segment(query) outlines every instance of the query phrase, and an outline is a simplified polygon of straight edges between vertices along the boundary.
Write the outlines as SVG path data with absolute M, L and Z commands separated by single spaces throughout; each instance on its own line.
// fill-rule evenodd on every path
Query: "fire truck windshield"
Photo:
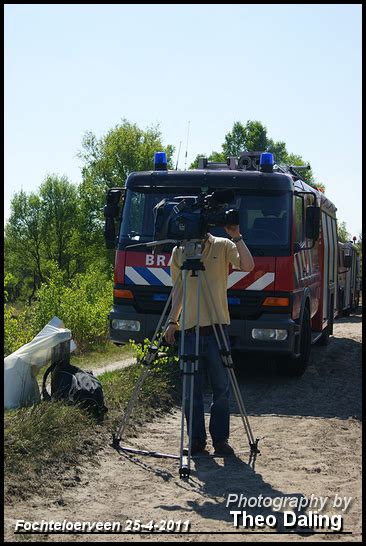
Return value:
M 248 246 L 255 255 L 286 255 L 290 252 L 291 198 L 291 192 L 253 192 L 235 191 L 236 201 L 229 206 L 239 210 L 241 231 Z M 120 233 L 120 243 L 144 242 L 153 241 L 154 226 L 153 209 L 156 204 L 164 198 L 179 195 L 197 195 L 197 188 L 189 188 L 175 188 L 168 192 L 137 191 L 127 190 Z M 222 228 L 211 228 L 212 235 L 227 237 L 226 231 Z

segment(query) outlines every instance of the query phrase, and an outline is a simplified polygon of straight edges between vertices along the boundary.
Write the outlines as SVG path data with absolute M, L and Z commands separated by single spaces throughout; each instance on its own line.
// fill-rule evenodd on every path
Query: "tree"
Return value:
M 124 186 L 128 175 L 134 171 L 144 171 L 153 169 L 154 151 L 167 151 L 168 168 L 173 168 L 172 157 L 175 148 L 171 145 L 163 146 L 162 141 L 162 136 L 158 127 L 154 126 L 144 130 L 124 119 L 121 124 L 117 125 L 98 140 L 92 132 L 88 132 L 83 136 L 82 149 L 77 155 L 85 162 L 82 170 L 83 184 L 91 182 L 97 187 L 102 187 L 103 191 L 114 186 Z
M 172 145 L 163 146 L 162 136 L 158 126 L 153 126 L 144 130 L 124 118 L 121 123 L 111 129 L 99 139 L 91 132 L 87 132 L 83 138 L 82 149 L 78 155 L 82 160 L 84 164 L 82 168 L 82 180 L 79 189 L 82 211 L 82 223 L 83 231 L 87 236 L 87 242 L 94 251 L 100 255 L 101 250 L 105 255 L 103 237 L 103 226 L 104 222 L 103 211 L 107 190 L 112 187 L 123 187 L 129 174 L 134 171 L 153 170 L 154 152 L 163 151 L 167 152 L 168 168 L 173 169 L 172 157 L 175 149 Z
M 259 121 L 248 120 L 245 125 L 238 121 L 233 124 L 233 128 L 225 135 L 225 139 L 222 145 L 222 152 L 214 152 L 208 157 L 209 161 L 218 161 L 225 162 L 228 157 L 239 157 L 242 152 L 249 151 L 267 151 L 273 153 L 276 165 L 289 166 L 303 165 L 306 163 L 300 155 L 287 152 L 285 141 L 275 141 L 267 136 L 267 128 Z M 325 190 L 324 184 L 316 183 L 312 170 L 301 170 L 301 175 L 308 184 L 319 189 L 321 191 Z M 198 164 L 198 159 L 203 155 L 198 155 L 189 168 L 197 168 Z
M 318 189 L 319 191 L 324 192 L 325 188 L 324 184 L 316 182 L 311 168 L 308 170 L 302 170 L 298 172 L 304 180 L 310 185 Z M 304 165 L 308 165 L 309 163 L 303 159 L 301 155 L 290 153 L 286 155 L 284 163 L 289 166 L 294 166 L 294 167 Z
M 227 157 L 238 157 L 242 151 L 247 151 L 246 142 L 247 136 L 247 132 L 246 128 L 243 124 L 239 122 L 235 122 L 231 131 L 225 135 L 225 140 L 222 146 L 223 154 Z
M 30 297 L 31 300 L 36 290 L 44 279 L 43 232 L 42 205 L 39 196 L 34 193 L 27 194 L 22 190 L 12 198 L 10 209 L 10 216 L 5 227 L 5 238 L 4 242 L 5 250 L 5 270 L 13 275 L 13 291 L 18 294 L 25 292 L 29 297 L 29 289 L 32 290 Z
M 258 121 L 252 121 L 248 120 L 245 126 L 241 123 L 237 121 L 234 124 L 231 132 L 227 133 L 222 148 L 225 157 L 238 157 L 242 151 L 266 151 L 268 147 L 269 141 L 267 137 L 267 129 Z
M 216 152 L 214 151 L 208 156 L 208 161 L 213 162 L 225 163 L 226 162 L 226 158 L 223 152 Z M 192 169 L 197 169 L 199 164 L 199 159 L 203 157 L 207 157 L 205 154 L 197 154 L 196 158 L 194 160 L 190 165 L 189 168 Z
M 355 244 L 360 255 L 360 270 L 362 274 L 362 231 L 359 235 L 359 237 Z
M 347 232 L 346 223 L 343 221 L 338 221 L 337 224 L 337 228 L 338 240 L 343 243 L 349 242 L 351 239 L 351 237 L 348 231 Z
M 285 142 L 281 141 L 276 142 L 271 139 L 268 139 L 266 152 L 267 151 L 273 153 L 275 161 L 278 164 L 286 164 L 288 155 Z
M 67 279 L 70 279 L 79 269 L 79 262 L 81 257 L 83 246 L 79 227 L 80 223 L 80 205 L 78 197 L 77 187 L 70 183 L 66 176 L 48 175 L 39 188 L 39 193 L 41 202 L 42 218 L 42 234 L 44 242 L 44 248 L 45 254 L 48 260 L 56 262 L 61 270 L 66 272 Z
M 9 219 L 5 227 L 5 270 L 13 275 L 10 297 L 17 295 L 32 302 L 36 291 L 44 280 L 52 262 L 56 262 L 69 280 L 80 269 L 80 265 L 83 261 L 84 246 L 80 229 L 80 205 L 76 186 L 70 183 L 65 176 L 48 175 L 40 187 L 38 193 L 27 194 L 22 190 L 14 196 L 11 202 L 11 210 Z

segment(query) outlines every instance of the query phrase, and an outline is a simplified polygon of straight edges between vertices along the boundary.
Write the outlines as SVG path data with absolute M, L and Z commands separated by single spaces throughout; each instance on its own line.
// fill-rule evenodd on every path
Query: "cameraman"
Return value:
M 228 443 L 230 411 L 229 406 L 229 377 L 228 372 L 222 361 L 212 326 L 213 318 L 224 326 L 224 331 L 229 345 L 227 326 L 230 322 L 227 297 L 227 282 L 230 262 L 237 269 L 248 272 L 253 270 L 254 262 L 251 254 L 243 240 L 238 225 L 226 226 L 225 230 L 232 239 L 216 237 L 208 233 L 203 241 L 202 261 L 205 268 L 203 274 L 206 278 L 206 283 L 202 283 L 200 298 L 200 332 L 198 369 L 194 376 L 193 413 L 191 453 L 194 454 L 206 450 L 206 435 L 204 415 L 203 388 L 203 364 L 207 369 L 213 395 L 211 404 L 209 429 L 216 455 L 229 455 L 235 453 Z M 175 334 L 179 326 L 178 319 L 182 309 L 182 272 L 180 268 L 183 262 L 182 247 L 175 247 L 172 252 L 171 269 L 173 284 L 172 307 L 167 328 L 164 335 L 167 342 L 172 345 L 175 340 Z M 185 354 L 194 354 L 197 301 L 197 277 L 193 277 L 187 272 L 185 328 Z M 214 317 L 214 310 L 206 308 L 202 294 L 205 284 L 209 285 L 217 308 L 218 317 Z M 189 392 L 186 396 L 185 413 L 189 431 Z M 210 294 L 205 294 L 208 303 Z

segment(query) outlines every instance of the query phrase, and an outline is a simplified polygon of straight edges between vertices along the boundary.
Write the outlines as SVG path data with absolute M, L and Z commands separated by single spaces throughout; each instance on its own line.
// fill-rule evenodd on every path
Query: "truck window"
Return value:
M 302 243 L 304 239 L 304 204 L 302 196 L 295 196 L 295 240 L 294 242 L 298 243 Z
M 244 194 L 237 191 L 235 203 L 229 204 L 228 208 L 235 208 L 239 210 L 240 222 L 240 228 L 249 247 L 263 248 L 268 250 L 269 255 L 273 255 L 273 247 L 279 247 L 283 250 L 289 246 L 291 232 L 290 228 L 292 215 L 291 208 L 291 192 L 279 193 L 272 192 L 257 194 Z M 160 192 L 127 190 L 120 233 L 120 239 L 146 242 L 152 240 L 154 232 L 154 224 L 153 209 L 157 203 L 164 198 L 185 195 L 197 195 L 197 188 L 174 188 L 174 192 L 171 188 L 166 193 Z M 211 233 L 217 236 L 228 237 L 224 228 L 210 228 Z

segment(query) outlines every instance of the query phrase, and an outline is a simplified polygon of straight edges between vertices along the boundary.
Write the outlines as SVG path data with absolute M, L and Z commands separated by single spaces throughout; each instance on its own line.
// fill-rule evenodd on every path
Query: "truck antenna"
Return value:
M 185 163 L 184 170 L 186 170 L 187 157 L 188 145 L 189 137 L 190 121 L 188 121 L 187 139 L 186 147 L 185 158 Z
M 178 168 L 178 165 L 180 153 L 181 145 L 182 141 L 180 141 L 178 153 L 176 165 L 175 170 L 179 169 Z

